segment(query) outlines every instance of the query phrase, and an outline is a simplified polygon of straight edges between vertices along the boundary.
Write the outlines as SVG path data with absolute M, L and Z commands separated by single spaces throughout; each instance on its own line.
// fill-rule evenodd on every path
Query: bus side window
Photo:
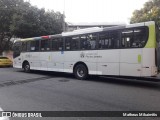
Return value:
M 55 38 L 51 40 L 52 44 L 51 50 L 52 49 L 54 51 L 58 51 L 58 39 Z
M 54 51 L 59 51 L 63 50 L 63 39 L 61 38 L 54 38 L 50 41 L 52 42 L 52 47 L 50 48 Z
M 26 42 L 27 46 L 27 52 L 31 51 L 30 50 L 30 41 L 28 41 Z
M 49 51 L 50 49 L 50 40 L 48 39 L 46 40 L 41 40 L 41 51 Z
M 30 44 L 30 51 L 39 51 L 39 41 L 31 41 Z
M 110 49 L 119 48 L 119 37 L 117 36 L 119 36 L 117 31 L 111 31 L 109 32 L 103 32 L 99 34 L 99 43 L 98 41 L 99 45 L 99 49 Z
M 19 56 L 20 56 L 21 50 L 22 42 L 16 42 L 15 44 L 14 42 L 13 52 L 14 50 L 13 58 L 15 58 Z
M 87 34 L 89 35 L 84 35 L 80 36 L 80 48 L 83 50 L 89 50 L 96 49 L 97 43 L 96 45 L 97 38 L 97 34 Z
M 71 42 L 71 50 L 79 50 L 79 36 L 73 36 Z
M 131 29 L 125 29 L 127 30 L 123 30 L 122 33 L 121 46 L 123 48 L 130 48 L 133 41 L 133 30 Z
M 80 49 L 82 50 L 86 50 L 87 48 L 87 39 L 86 35 L 82 35 L 81 37 L 80 35 Z
M 99 34 L 98 48 L 101 49 L 107 49 L 108 47 L 109 41 L 108 37 L 108 33 L 104 32 Z
M 109 33 L 110 39 L 111 46 L 110 44 L 109 48 L 113 49 L 114 47 L 115 49 L 119 48 L 119 46 L 120 36 L 118 31 L 112 31 Z
M 97 38 L 97 34 L 89 34 L 87 35 L 88 47 L 87 45 L 88 49 L 96 49 L 96 47 L 97 43 L 96 45 Z
M 35 41 L 31 41 L 30 47 L 30 51 L 35 51 Z
M 65 50 L 79 50 L 79 36 L 74 36 L 70 37 L 66 37 L 65 40 Z
M 135 48 L 139 47 L 143 47 L 144 46 L 146 42 L 146 38 L 147 34 L 148 34 L 146 29 L 144 28 L 135 28 L 134 31 L 134 40 L 132 44 L 132 47 L 137 47 Z
M 136 27 L 138 28 L 127 29 L 122 31 L 121 47 L 124 48 L 139 48 L 144 47 L 145 44 L 148 36 L 148 33 L 146 27 Z
M 71 41 L 72 37 L 66 37 L 65 40 L 65 50 L 71 50 Z
M 27 42 L 22 42 L 22 52 L 26 52 L 27 50 Z
M 58 50 L 61 51 L 63 50 L 63 46 L 65 45 L 63 45 L 64 41 L 63 43 L 63 38 L 59 38 L 58 41 Z

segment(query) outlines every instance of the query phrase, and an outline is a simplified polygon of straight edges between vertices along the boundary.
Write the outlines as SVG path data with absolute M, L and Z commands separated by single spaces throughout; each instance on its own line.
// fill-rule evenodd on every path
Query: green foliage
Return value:
M 12 43 L 10 43 L 10 38 L 11 40 L 12 36 L 23 38 L 33 37 L 52 34 L 57 34 L 62 32 L 63 15 L 61 13 L 52 11 L 45 11 L 45 9 L 38 9 L 37 7 L 33 6 L 28 2 L 24 2 L 24 0 L 0 0 L 0 53 L 4 50 L 11 47 L 8 46 Z
M 62 31 L 62 29 L 63 15 L 58 12 L 56 13 L 53 11 L 47 11 L 46 13 L 44 9 L 39 9 L 33 6 L 28 7 L 30 8 L 24 9 L 19 9 L 22 10 L 17 12 L 19 13 L 14 14 L 13 17 L 13 22 L 10 27 L 11 32 L 18 37 L 24 38 L 28 37 L 32 37 L 44 35 L 53 34 L 61 33 Z
M 159 26 L 160 24 L 160 0 L 149 0 L 149 1 L 145 3 L 143 8 L 139 10 L 135 10 L 133 13 L 133 16 L 131 18 L 131 23 L 142 22 L 151 21 L 155 21 Z

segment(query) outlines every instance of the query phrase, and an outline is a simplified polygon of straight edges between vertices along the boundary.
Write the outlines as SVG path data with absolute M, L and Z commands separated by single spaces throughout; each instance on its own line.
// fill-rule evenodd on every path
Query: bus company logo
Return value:
M 82 52 L 80 55 L 81 58 L 84 58 L 85 56 L 86 55 Z

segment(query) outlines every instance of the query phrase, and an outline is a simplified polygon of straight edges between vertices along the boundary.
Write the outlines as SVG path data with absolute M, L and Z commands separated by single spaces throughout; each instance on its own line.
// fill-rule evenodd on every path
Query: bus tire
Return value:
M 86 66 L 82 64 L 79 64 L 75 66 L 74 73 L 75 77 L 80 80 L 85 80 L 88 76 L 88 71 Z
M 30 72 L 30 66 L 28 62 L 25 62 L 23 68 L 25 73 L 26 71 L 27 73 Z

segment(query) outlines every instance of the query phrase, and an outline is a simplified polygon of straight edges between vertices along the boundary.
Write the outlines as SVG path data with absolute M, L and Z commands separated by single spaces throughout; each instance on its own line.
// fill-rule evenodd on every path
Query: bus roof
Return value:
M 64 32 L 63 31 L 62 36 L 66 36 L 77 35 L 82 34 L 91 33 L 103 31 L 103 28 L 95 27 L 91 27 L 93 28 L 89 28 L 76 30 L 69 32 Z
M 125 24 L 124 26 L 120 26 L 108 27 L 103 28 L 103 32 L 104 31 L 116 30 L 126 28 Z
M 21 41 L 25 41 L 38 40 L 46 39 L 53 38 L 61 37 L 63 35 L 59 34 L 55 34 L 57 35 L 50 35 L 37 37 L 28 38 L 15 40 L 15 42 Z

